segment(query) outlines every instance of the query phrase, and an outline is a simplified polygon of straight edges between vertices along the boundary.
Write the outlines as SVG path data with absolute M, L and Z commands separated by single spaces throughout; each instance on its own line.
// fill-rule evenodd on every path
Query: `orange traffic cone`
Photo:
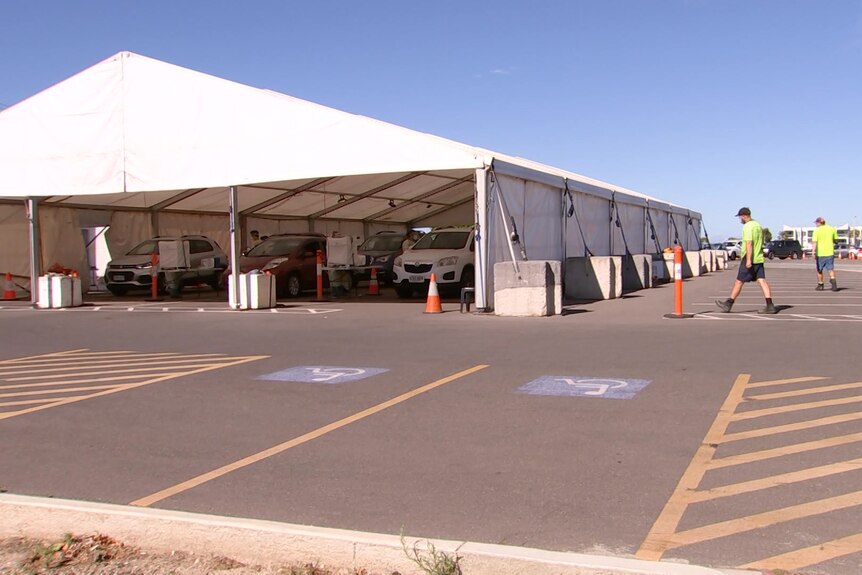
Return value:
M 5 283 L 4 294 L 3 300 L 15 300 L 18 298 L 16 296 L 15 285 L 12 278 L 12 274 L 7 271 Z
M 430 280 L 426 306 L 424 313 L 429 314 L 433 314 L 442 313 L 442 308 L 436 280 L 436 274 L 432 272 Z
M 379 288 L 379 284 L 377 278 L 377 268 L 372 267 L 370 271 L 370 278 L 368 286 L 367 295 L 380 295 Z

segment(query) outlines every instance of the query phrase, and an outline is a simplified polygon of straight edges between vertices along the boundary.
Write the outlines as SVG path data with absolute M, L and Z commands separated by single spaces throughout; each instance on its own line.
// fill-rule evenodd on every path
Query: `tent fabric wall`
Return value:
M 572 192 L 575 208 L 577 214 L 568 219 L 566 229 L 566 253 L 568 257 L 585 256 L 584 241 L 586 246 L 593 255 L 611 255 L 610 238 L 610 203 L 607 199 L 584 193 Z
M 614 216 L 613 228 L 614 232 L 614 255 L 625 255 L 627 247 L 628 253 L 635 254 L 651 253 L 655 248 L 648 249 L 645 240 L 646 236 L 644 232 L 645 222 L 645 207 L 624 203 L 617 200 L 616 205 L 617 212 Z M 618 218 L 620 226 L 615 225 Z
M 658 247 L 653 249 L 659 249 L 663 250 L 673 246 L 673 237 L 671 227 L 669 222 L 670 214 L 666 211 L 650 206 L 648 209 L 649 218 L 651 219 L 655 234 L 655 238 L 651 240 L 653 244 L 658 243 Z M 647 225 L 649 228 L 649 219 Z
M 29 224 L 26 213 L 26 209 L 23 201 L 12 204 L 0 204 L 0 272 L 3 280 L 7 271 L 13 275 L 15 283 L 29 288 L 30 279 L 29 236 Z
M 154 236 L 151 224 L 151 214 L 144 212 L 114 211 L 111 216 L 109 229 L 104 234 L 107 247 L 112 259 L 124 255 L 130 250 L 141 242 Z
M 42 256 L 43 270 L 48 271 L 55 265 L 76 271 L 82 283 L 82 289 L 86 292 L 89 288 L 90 270 L 81 229 L 77 216 L 76 210 L 67 208 L 46 208 L 38 210 L 42 242 Z

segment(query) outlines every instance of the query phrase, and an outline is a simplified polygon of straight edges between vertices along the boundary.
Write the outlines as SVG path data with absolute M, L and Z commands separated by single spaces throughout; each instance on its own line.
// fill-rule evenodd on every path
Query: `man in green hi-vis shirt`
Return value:
M 834 255 L 835 251 L 834 246 L 838 239 L 836 228 L 826 224 L 824 217 L 818 217 L 815 221 L 816 227 L 813 232 L 812 239 L 813 254 L 815 255 L 818 283 L 816 290 L 820 291 L 824 289 L 823 274 L 824 270 L 828 272 L 832 291 L 838 291 L 837 282 L 835 275 L 834 264 Z
M 765 278 L 763 247 L 763 233 L 761 225 L 751 217 L 750 208 L 742 207 L 737 214 L 743 226 L 741 254 L 737 277 L 731 292 L 730 298 L 726 300 L 715 300 L 716 304 L 721 311 L 726 313 L 730 312 L 735 300 L 739 295 L 745 282 L 757 281 L 766 300 L 766 307 L 757 312 L 763 314 L 776 314 L 778 310 L 773 303 L 770 287 Z

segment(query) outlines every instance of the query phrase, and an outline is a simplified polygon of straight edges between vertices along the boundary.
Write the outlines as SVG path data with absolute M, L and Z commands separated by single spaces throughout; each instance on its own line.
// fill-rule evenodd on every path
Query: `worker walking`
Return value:
M 824 280 L 823 275 L 824 271 L 828 271 L 831 287 L 831 291 L 838 291 L 837 282 L 834 267 L 834 262 L 835 244 L 838 239 L 836 228 L 826 224 L 824 217 L 818 217 L 815 221 L 816 226 L 812 236 L 812 251 L 815 257 L 818 282 L 816 289 L 818 291 L 824 290 Z
M 740 261 L 737 277 L 731 292 L 730 298 L 725 300 L 716 300 L 715 303 L 722 312 L 729 313 L 744 284 L 755 280 L 760 287 L 766 300 L 766 307 L 757 312 L 763 314 L 775 314 L 779 311 L 773 304 L 770 286 L 765 278 L 763 244 L 763 233 L 761 225 L 751 217 L 750 208 L 744 207 L 738 211 L 737 215 L 743 225 Z

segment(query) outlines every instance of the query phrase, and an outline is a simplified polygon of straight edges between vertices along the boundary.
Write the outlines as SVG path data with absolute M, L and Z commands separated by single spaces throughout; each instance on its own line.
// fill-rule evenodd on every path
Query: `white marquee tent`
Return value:
M 110 224 L 109 244 L 114 255 L 154 234 L 205 233 L 237 253 L 241 247 L 241 229 L 256 227 L 272 233 L 287 231 L 340 231 L 361 237 L 385 229 L 474 223 L 479 235 L 476 261 L 477 307 L 490 308 L 493 264 L 522 253 L 512 249 L 505 227 L 514 223 L 528 258 L 563 260 L 572 256 L 651 253 L 678 242 L 686 249 L 698 249 L 701 216 L 696 212 L 570 172 L 340 111 L 267 90 L 250 87 L 123 51 L 0 113 L 0 199 L 0 265 L 19 271 L 28 264 L 31 279 L 41 272 L 42 262 L 61 261 L 69 267 L 84 267 L 83 247 L 72 241 L 86 219 Z

